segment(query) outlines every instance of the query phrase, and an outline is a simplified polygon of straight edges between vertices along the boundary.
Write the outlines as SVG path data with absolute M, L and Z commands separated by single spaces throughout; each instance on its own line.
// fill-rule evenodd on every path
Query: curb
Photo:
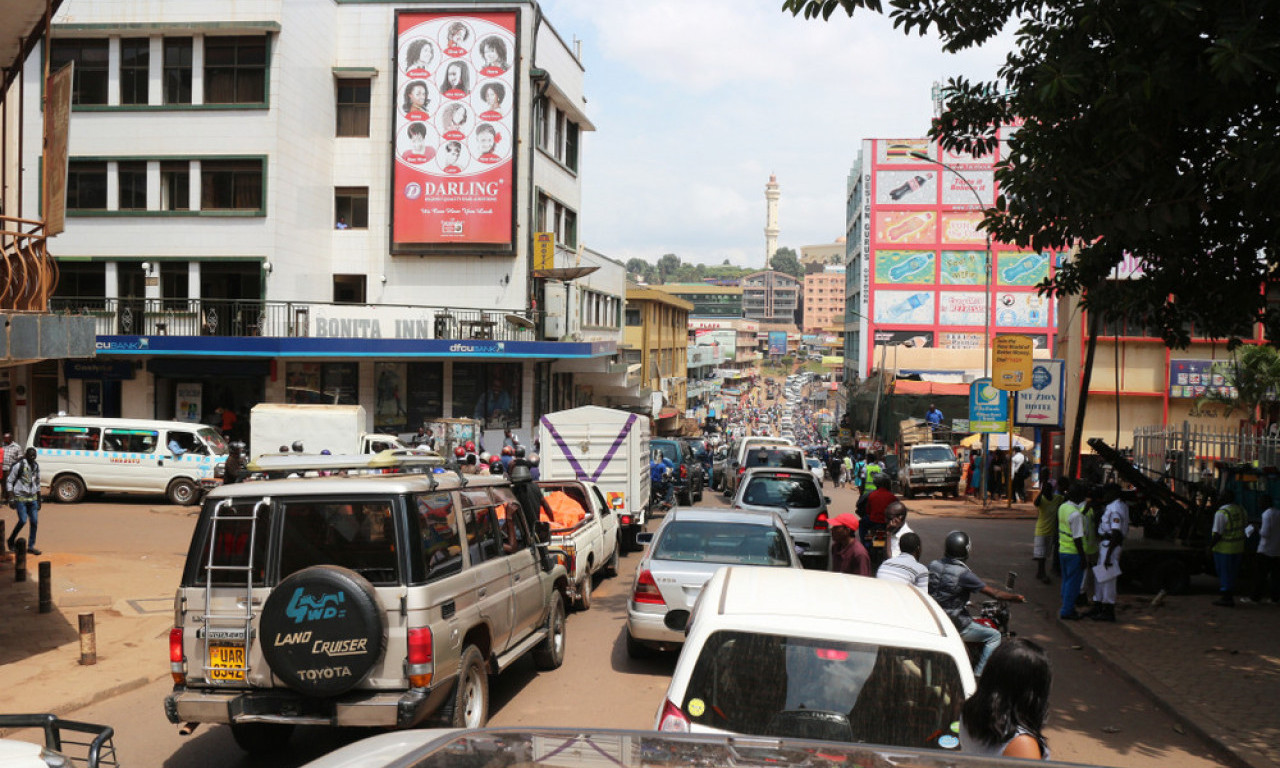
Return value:
M 64 716 L 78 710 L 143 687 L 164 677 L 164 675 L 159 675 L 152 677 L 140 677 L 72 699 L 65 700 L 59 704 L 46 708 L 40 714 L 48 713 L 60 717 Z M 0 729 L 0 738 L 5 737 L 24 729 Z
M 1181 724 L 1188 732 L 1212 746 L 1226 762 L 1236 768 L 1273 768 L 1273 763 L 1266 757 L 1250 749 L 1229 746 L 1223 739 L 1192 719 L 1188 713 L 1177 708 L 1171 701 L 1176 696 L 1170 692 L 1167 697 L 1158 693 L 1153 682 L 1148 680 L 1144 673 L 1134 671 L 1115 659 L 1111 653 L 1105 652 L 1089 639 L 1077 632 L 1071 622 L 1064 622 L 1059 619 L 1056 611 L 1050 611 L 1038 604 L 1027 604 L 1047 621 L 1054 625 L 1076 645 L 1092 654 L 1093 658 L 1118 677 L 1135 687 L 1158 708 Z

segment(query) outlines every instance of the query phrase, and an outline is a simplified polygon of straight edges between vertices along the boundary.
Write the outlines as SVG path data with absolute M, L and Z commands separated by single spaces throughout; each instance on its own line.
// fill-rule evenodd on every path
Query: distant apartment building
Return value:
M 795 325 L 801 297 L 801 284 L 799 280 L 785 273 L 774 271 L 762 271 L 745 276 L 741 282 L 743 293 L 743 316 L 750 320 L 766 323 Z
M 829 266 L 823 271 L 805 275 L 804 282 L 803 306 L 801 327 L 807 332 L 819 332 L 831 326 L 843 323 L 845 291 L 845 270 L 842 265 L 834 267 Z
M 821 271 L 828 266 L 845 264 L 845 237 L 840 237 L 834 243 L 801 246 L 800 250 L 799 261 L 807 273 Z
M 661 392 L 661 403 L 653 408 L 659 433 L 679 430 L 678 420 L 683 416 L 686 406 L 686 389 L 688 372 L 688 318 L 693 305 L 662 291 L 630 284 L 627 288 L 623 356 L 628 363 L 640 365 L 639 376 L 643 394 L 646 389 L 651 397 Z
M 741 318 L 743 314 L 742 300 L 743 290 L 741 286 L 733 285 L 718 285 L 702 283 L 674 283 L 649 286 L 652 288 L 666 292 L 693 305 L 690 317 Z

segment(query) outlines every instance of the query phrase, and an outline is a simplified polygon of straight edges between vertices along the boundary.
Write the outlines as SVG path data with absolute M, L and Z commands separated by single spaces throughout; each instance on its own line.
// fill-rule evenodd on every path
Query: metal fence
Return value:
M 1181 489 L 1213 473 L 1215 462 L 1234 464 L 1256 464 L 1258 468 L 1280 467 L 1280 435 L 1258 433 L 1250 429 L 1199 426 L 1184 422 L 1181 427 L 1167 426 L 1137 427 L 1134 431 L 1133 462 L 1150 477 L 1157 480 L 1164 478 L 1174 481 L 1176 489 Z
M 358 321 L 318 332 L 317 320 L 322 316 L 339 315 L 353 307 L 365 316 L 384 317 L 386 325 L 381 334 L 388 337 L 423 339 L 522 341 L 537 340 L 532 322 L 506 312 L 444 307 L 387 305 L 353 305 L 310 302 L 284 302 L 256 300 L 92 298 L 54 298 L 49 301 L 51 312 L 94 317 L 97 335 L 138 335 L 264 337 L 304 337 L 313 335 L 355 337 L 369 335 L 361 332 Z

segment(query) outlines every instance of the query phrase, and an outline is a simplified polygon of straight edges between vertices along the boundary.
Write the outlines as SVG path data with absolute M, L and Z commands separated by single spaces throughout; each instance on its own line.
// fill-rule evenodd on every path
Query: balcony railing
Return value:
M 536 341 L 535 330 L 511 321 L 512 313 L 467 308 L 397 305 L 375 305 L 211 299 L 151 299 L 87 297 L 71 298 L 54 297 L 49 300 L 50 312 L 95 317 L 96 335 L 276 337 L 398 338 L 421 339 Z

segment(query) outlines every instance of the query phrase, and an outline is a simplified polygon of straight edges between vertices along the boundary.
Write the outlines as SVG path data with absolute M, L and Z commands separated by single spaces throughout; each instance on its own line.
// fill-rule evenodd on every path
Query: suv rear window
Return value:
M 742 503 L 751 506 L 763 506 L 797 508 L 805 509 L 821 507 L 822 499 L 811 473 L 806 470 L 804 476 L 766 474 L 762 476 L 752 477 L 747 484 L 742 495 Z
M 264 504 L 259 508 L 256 524 L 254 518 L 254 508 L 260 500 L 250 499 L 219 507 L 219 514 L 222 519 L 208 522 L 209 529 L 199 558 L 188 572 L 193 585 L 203 585 L 207 582 L 215 586 L 236 586 L 245 588 L 248 576 L 242 569 L 250 564 L 250 555 L 252 550 L 252 583 L 256 586 L 264 585 L 273 512 L 270 505 Z M 210 571 L 210 540 L 214 548 L 212 567 Z
M 795 450 L 781 450 L 774 448 L 762 447 L 760 448 L 749 448 L 745 457 L 744 466 L 748 468 L 762 466 L 771 467 L 805 469 L 802 452 Z
M 678 466 L 683 463 L 679 447 L 676 443 L 670 442 L 659 442 L 655 441 L 651 443 L 651 449 L 660 451 L 665 458 L 669 460 L 674 464 Z
M 387 499 L 373 499 L 366 501 L 347 501 L 333 502 L 309 500 L 285 501 L 280 504 L 284 520 L 280 559 L 280 579 L 312 565 L 335 565 L 354 571 L 375 585 L 393 585 L 399 583 L 391 502 Z
M 415 497 L 419 519 L 422 553 L 427 568 L 426 581 L 431 582 L 462 571 L 462 550 L 461 537 L 453 511 L 452 498 L 448 491 L 428 494 L 421 494 Z
M 721 630 L 708 636 L 692 672 L 682 707 L 693 723 L 743 734 L 880 744 L 908 747 L 937 747 L 939 737 L 951 734 L 951 724 L 959 718 L 964 692 L 955 660 L 945 654 L 909 648 Z
M 954 455 L 949 448 L 941 446 L 924 446 L 912 449 L 911 459 L 912 463 L 932 463 L 951 462 L 956 460 Z

